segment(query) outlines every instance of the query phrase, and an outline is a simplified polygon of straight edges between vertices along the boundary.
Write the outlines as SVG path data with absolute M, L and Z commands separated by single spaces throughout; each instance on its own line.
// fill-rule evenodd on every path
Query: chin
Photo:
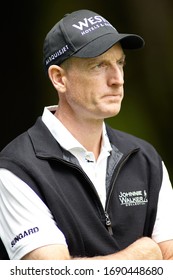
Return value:
M 96 117 L 100 119 L 104 119 L 114 117 L 119 114 L 121 108 L 120 104 L 114 104 L 107 106 L 103 106 L 99 108 L 96 109 L 98 110 L 93 112 Z
M 119 113 L 119 111 L 117 111 L 115 112 L 102 114 L 100 117 L 100 119 L 104 119 L 102 120 L 114 117 L 118 115 Z
M 106 112 L 107 111 L 104 112 L 105 118 L 115 117 L 115 116 L 119 114 L 121 107 L 119 107 L 117 108 L 116 109 L 114 108 L 113 110 L 109 110 Z

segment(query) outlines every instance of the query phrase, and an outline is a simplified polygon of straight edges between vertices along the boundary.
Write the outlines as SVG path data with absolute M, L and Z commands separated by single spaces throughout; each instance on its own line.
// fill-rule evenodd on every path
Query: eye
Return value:
M 94 68 L 101 68 L 106 66 L 106 63 L 104 62 L 98 62 L 100 63 L 95 64 Z
M 117 64 L 123 68 L 126 64 L 126 62 L 124 58 L 122 59 L 121 59 L 117 62 L 119 63 Z

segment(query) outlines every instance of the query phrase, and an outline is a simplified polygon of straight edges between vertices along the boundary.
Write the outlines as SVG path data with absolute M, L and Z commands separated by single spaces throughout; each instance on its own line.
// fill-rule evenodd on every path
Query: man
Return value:
M 140 36 L 132 34 L 121 34 L 103 17 L 89 10 L 79 10 L 67 15 L 54 26 L 46 36 L 44 44 L 44 64 L 47 74 L 58 94 L 58 106 L 45 107 L 43 114 L 30 129 L 15 139 L 2 150 L 0 157 L 0 195 L 1 219 L 0 235 L 10 259 L 55 259 L 59 260 L 72 259 L 125 259 L 129 260 L 138 259 L 173 259 L 173 220 L 168 218 L 173 209 L 173 192 L 166 168 L 161 158 L 152 146 L 145 141 L 123 132 L 111 128 L 105 124 L 104 119 L 115 116 L 119 113 L 124 95 L 123 87 L 124 83 L 123 69 L 125 62 L 124 49 L 137 49 L 143 47 L 144 41 Z

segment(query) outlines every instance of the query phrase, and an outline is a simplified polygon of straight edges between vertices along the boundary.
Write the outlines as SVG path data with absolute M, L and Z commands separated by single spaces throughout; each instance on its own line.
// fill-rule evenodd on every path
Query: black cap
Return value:
M 43 49 L 44 63 L 45 69 L 48 69 L 50 65 L 54 64 L 59 65 L 65 60 L 72 56 L 83 58 L 87 58 L 99 56 L 113 46 L 115 43 L 120 42 L 123 49 L 136 49 L 144 47 L 144 40 L 140 36 L 133 34 L 124 34 L 120 33 L 104 18 L 100 15 L 92 11 L 88 10 L 79 10 L 66 15 L 60 20 L 60 21 L 56 23 L 54 27 L 50 30 L 45 39 Z

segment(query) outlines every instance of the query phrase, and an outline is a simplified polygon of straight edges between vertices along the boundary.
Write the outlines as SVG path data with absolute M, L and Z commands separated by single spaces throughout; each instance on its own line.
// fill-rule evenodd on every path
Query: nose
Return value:
M 123 66 L 120 65 L 116 63 L 112 65 L 111 65 L 108 72 L 108 85 L 111 86 L 115 85 L 118 86 L 123 86 L 124 82 L 124 73 Z

